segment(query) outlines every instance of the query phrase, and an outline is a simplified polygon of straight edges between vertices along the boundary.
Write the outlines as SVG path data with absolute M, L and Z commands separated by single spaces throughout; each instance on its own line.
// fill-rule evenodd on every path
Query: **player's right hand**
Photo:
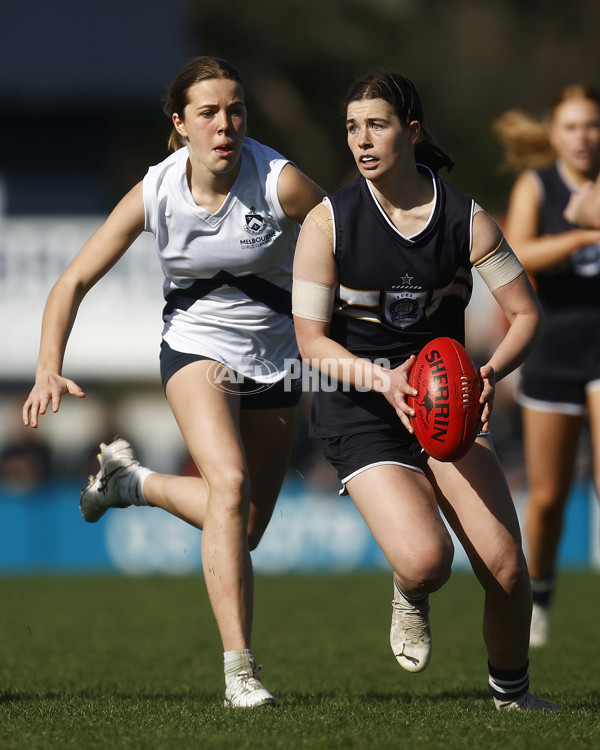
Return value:
M 410 386 L 409 379 L 411 369 L 416 359 L 416 355 L 411 355 L 408 360 L 391 370 L 386 371 L 388 377 L 389 387 L 382 392 L 388 401 L 394 408 L 398 416 L 410 434 L 413 434 L 413 429 L 410 417 L 414 416 L 414 410 L 407 404 L 407 396 L 416 396 L 416 390 Z
M 52 403 L 52 413 L 58 412 L 63 395 L 70 394 L 83 399 L 86 394 L 76 382 L 58 375 L 49 375 L 37 378 L 36 382 L 23 406 L 23 422 L 25 426 L 37 427 L 39 416 L 45 414 L 50 403 Z

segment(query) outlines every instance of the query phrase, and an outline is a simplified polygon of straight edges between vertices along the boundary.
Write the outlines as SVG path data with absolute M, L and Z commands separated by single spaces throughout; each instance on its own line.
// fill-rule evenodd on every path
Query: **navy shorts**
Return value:
M 422 472 L 422 464 L 427 457 L 416 438 L 408 433 L 400 422 L 398 428 L 384 427 L 375 432 L 360 433 L 331 437 L 321 438 L 323 454 L 336 470 L 342 484 L 341 494 L 347 494 L 346 483 L 355 476 L 367 469 L 380 465 L 392 464 Z
M 302 394 L 302 386 L 300 378 L 291 379 L 285 378 L 274 383 L 263 383 L 240 375 L 236 380 L 236 384 L 241 400 L 240 409 L 264 409 L 294 407 L 298 405 Z M 160 367 L 162 383 L 165 390 L 168 380 L 179 370 L 185 366 L 196 361 L 207 360 L 215 361 L 210 357 L 196 354 L 179 352 L 171 349 L 166 342 L 162 340 L 160 352 Z
M 577 416 L 586 413 L 587 393 L 600 389 L 600 379 L 591 381 L 578 381 L 533 377 L 523 377 L 516 399 L 521 406 L 537 410 L 569 414 Z

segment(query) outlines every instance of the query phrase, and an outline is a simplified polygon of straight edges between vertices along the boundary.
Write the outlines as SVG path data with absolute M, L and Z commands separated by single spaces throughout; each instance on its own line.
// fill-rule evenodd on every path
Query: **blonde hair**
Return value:
M 595 102 L 600 108 L 600 92 L 593 88 L 582 84 L 571 84 L 560 90 L 553 98 L 549 116 L 538 119 L 520 110 L 515 109 L 507 111 L 492 123 L 492 131 L 504 149 L 504 159 L 501 165 L 503 169 L 517 172 L 527 169 L 541 169 L 552 163 L 556 158 L 556 154 L 549 141 L 549 132 L 552 119 L 558 107 L 567 100 L 576 99 L 585 99 Z

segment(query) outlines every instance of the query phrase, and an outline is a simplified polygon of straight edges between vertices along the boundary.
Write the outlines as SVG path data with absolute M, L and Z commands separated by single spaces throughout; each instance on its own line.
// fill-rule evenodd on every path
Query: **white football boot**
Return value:
M 432 643 L 429 619 L 429 595 L 416 602 L 408 601 L 400 592 L 394 581 L 394 597 L 392 601 L 393 613 L 390 634 L 390 643 L 395 656 L 398 662 L 405 670 L 416 673 L 424 670 L 427 666 L 431 657 Z
M 274 706 L 276 702 L 274 696 L 263 687 L 258 677 L 258 673 L 261 667 L 257 665 L 254 657 L 248 657 L 231 673 L 225 675 L 226 687 L 224 703 L 224 707 L 241 708 L 253 708 L 267 705 Z
M 494 697 L 494 702 L 497 710 L 529 711 L 532 710 L 553 712 L 562 710 L 559 706 L 550 702 L 538 698 L 528 692 L 515 699 L 508 698 L 503 700 Z
M 91 523 L 98 521 L 109 508 L 125 508 L 131 505 L 147 505 L 141 487 L 143 481 L 152 471 L 144 467 L 141 467 L 133 449 L 129 442 L 118 437 L 108 445 L 101 443 L 98 458 L 101 468 L 96 475 L 90 477 L 87 487 L 81 491 L 80 510 L 84 520 Z
M 547 645 L 549 641 L 550 631 L 550 608 L 546 606 L 535 603 L 533 604 L 530 631 L 530 647 L 539 647 Z

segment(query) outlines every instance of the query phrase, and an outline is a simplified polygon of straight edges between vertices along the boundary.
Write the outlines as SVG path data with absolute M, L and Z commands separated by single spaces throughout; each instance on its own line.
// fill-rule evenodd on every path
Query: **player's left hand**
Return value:
M 39 416 L 44 415 L 51 403 L 53 413 L 57 413 L 63 396 L 69 394 L 83 399 L 86 394 L 77 383 L 56 373 L 41 373 L 36 378 L 36 382 L 23 406 L 22 416 L 24 426 L 38 427 Z
M 493 409 L 496 379 L 494 368 L 490 365 L 485 365 L 480 368 L 480 373 L 483 385 L 479 403 L 483 405 L 481 420 L 482 424 L 482 432 L 489 432 L 489 422 Z
M 585 201 L 588 195 L 594 188 L 594 183 L 590 181 L 580 186 L 577 191 L 572 192 L 570 199 L 563 213 L 564 218 L 572 224 L 577 225 L 581 225 L 579 214 L 582 205 Z

